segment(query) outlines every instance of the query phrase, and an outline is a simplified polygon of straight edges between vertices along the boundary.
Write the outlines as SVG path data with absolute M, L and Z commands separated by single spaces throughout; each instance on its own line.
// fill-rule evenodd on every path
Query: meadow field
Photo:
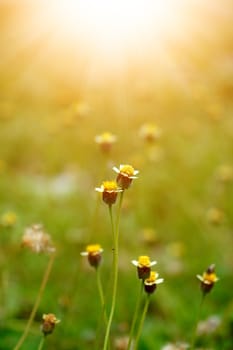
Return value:
M 115 309 L 110 331 L 109 349 L 126 350 L 140 283 L 132 260 L 138 260 L 140 256 L 148 256 L 157 262 L 155 269 L 164 280 L 151 295 L 138 346 L 138 350 L 173 350 L 192 349 L 233 350 L 233 80 L 233 37 L 232 30 L 233 8 L 231 1 L 224 0 L 221 5 L 216 1 L 168 1 L 170 7 L 173 2 L 183 11 L 178 19 L 168 16 L 166 7 L 159 11 L 163 19 L 133 35 L 140 22 L 135 22 L 129 37 L 126 25 L 134 15 L 133 9 L 123 17 L 120 36 L 111 11 L 105 13 L 107 26 L 92 32 L 92 37 L 83 36 L 84 26 L 76 34 L 75 25 L 79 28 L 78 19 L 71 16 L 74 6 L 69 13 L 60 0 L 52 8 L 44 1 L 0 1 L 1 54 L 0 65 L 0 350 L 13 350 L 25 330 L 52 253 L 54 259 L 26 338 L 19 349 L 26 350 L 39 349 L 43 335 L 41 329 L 42 315 L 53 313 L 59 321 L 53 333 L 45 337 L 43 349 L 69 350 L 102 349 L 106 328 L 98 288 L 97 269 L 102 285 L 108 319 L 114 281 L 113 263 L 115 251 L 108 205 L 96 190 L 105 181 L 115 180 L 117 175 L 112 168 L 127 164 L 139 171 L 129 188 L 125 189 L 120 214 L 119 199 L 111 206 L 113 217 L 119 219 L 118 279 Z M 50 235 L 54 250 L 34 248 L 25 241 L 25 230 L 37 224 L 43 225 L 43 230 Z M 203 291 L 198 277 L 213 263 L 218 279 L 198 312 Z M 95 270 L 81 254 L 91 244 L 101 244 L 101 264 Z M 136 326 L 138 327 L 146 295 L 142 295 Z M 125 5 L 117 9 L 120 17 Z M 55 21 L 54 9 L 59 6 Z M 92 23 L 97 19 L 92 12 Z M 68 22 L 62 23 L 62 14 Z

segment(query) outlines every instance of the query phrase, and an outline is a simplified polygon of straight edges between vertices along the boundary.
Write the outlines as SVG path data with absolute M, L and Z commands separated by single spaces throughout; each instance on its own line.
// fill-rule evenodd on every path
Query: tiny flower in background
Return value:
M 116 181 L 104 181 L 101 186 L 102 187 L 96 188 L 95 189 L 96 191 L 102 193 L 102 197 L 104 202 L 109 205 L 111 205 L 115 203 L 117 198 L 118 193 L 123 191 L 118 187 Z
M 221 325 L 222 321 L 220 317 L 216 315 L 212 315 L 205 320 L 200 321 L 197 326 L 197 333 L 199 336 L 202 335 L 206 335 L 214 333 L 219 327 Z
M 117 167 L 113 167 L 113 170 L 118 174 L 117 177 L 116 181 L 119 186 L 124 190 L 124 189 L 128 189 L 133 179 L 135 179 L 138 177 L 136 176 L 139 172 L 139 171 L 134 169 L 131 165 L 120 165 L 119 170 Z
M 55 327 L 55 325 L 59 323 L 61 321 L 59 320 L 58 320 L 54 314 L 50 313 L 51 314 L 44 314 L 42 318 L 41 332 L 42 331 L 44 335 L 44 336 L 48 336 L 47 335 L 52 333 Z
M 103 152 L 109 152 L 111 149 L 113 144 L 116 142 L 117 138 L 116 136 L 109 132 L 105 132 L 101 134 L 96 136 L 95 139 L 95 141 L 100 147 Z
M 207 219 L 209 223 L 214 225 L 218 225 L 222 223 L 224 219 L 224 212 L 221 210 L 217 208 L 210 208 L 207 212 Z
M 147 256 L 139 256 L 138 261 L 136 260 L 132 260 L 132 264 L 137 267 L 138 277 L 139 279 L 143 279 L 144 280 L 150 276 L 151 268 L 153 266 L 158 262 L 154 261 L 151 262 L 149 257 Z
M 190 348 L 189 344 L 185 343 L 176 343 L 174 344 L 171 343 L 167 344 L 160 349 L 163 350 L 185 350 Z
M 147 123 L 143 125 L 142 125 L 139 131 L 139 134 L 142 139 L 148 142 L 153 142 L 157 140 L 161 135 L 161 130 L 156 124 L 152 123 Z
M 12 227 L 16 224 L 17 220 L 17 216 L 14 212 L 10 211 L 9 212 L 5 212 L 4 215 L 3 213 L 0 219 L 0 224 L 5 227 L 9 227 L 8 228 Z
M 83 256 L 87 256 L 89 262 L 91 266 L 95 267 L 96 268 L 99 266 L 100 262 L 101 262 L 103 249 L 102 248 L 99 244 L 94 244 L 92 245 L 88 245 L 85 252 L 81 252 L 82 257 Z
M 217 170 L 217 178 L 220 182 L 225 183 L 229 183 L 233 181 L 233 166 L 232 166 L 228 164 L 222 164 Z
M 43 252 L 51 253 L 55 251 L 55 248 L 52 243 L 50 235 L 45 232 L 44 233 L 43 226 L 40 224 L 35 224 L 30 227 L 26 228 L 22 240 L 22 245 L 29 248 L 30 249 L 34 252 L 38 253 Z
M 201 275 L 197 275 L 197 277 L 201 282 L 201 289 L 204 294 L 210 292 L 214 285 L 219 279 L 216 275 L 215 270 L 215 265 L 213 264 L 211 264 L 203 274 L 201 277 Z
M 162 278 L 158 278 L 159 276 L 158 272 L 152 271 L 150 273 L 150 276 L 144 280 L 144 288 L 146 293 L 150 294 L 154 292 L 157 286 L 157 284 L 163 283 L 164 279 Z

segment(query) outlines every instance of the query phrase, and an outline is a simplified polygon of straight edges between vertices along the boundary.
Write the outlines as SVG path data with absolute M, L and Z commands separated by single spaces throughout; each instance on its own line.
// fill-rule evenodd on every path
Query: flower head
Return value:
M 131 165 L 120 165 L 119 170 L 117 167 L 113 167 L 113 170 L 118 174 L 116 179 L 117 183 L 123 190 L 129 188 L 130 184 L 131 184 L 132 180 L 137 178 L 137 176 L 136 176 L 139 172 L 139 171 L 134 169 Z
M 87 256 L 89 261 L 90 265 L 96 268 L 98 267 L 101 261 L 103 249 L 102 248 L 99 244 L 91 244 L 93 245 L 89 245 L 86 247 L 86 251 L 82 252 L 81 253 L 82 256 Z
M 150 276 L 151 267 L 155 265 L 158 262 L 154 261 L 151 262 L 149 257 L 147 256 L 139 256 L 138 261 L 136 260 L 132 260 L 132 264 L 137 267 L 138 277 L 139 279 L 143 279 L 144 280 Z
M 42 322 L 41 329 L 44 335 L 47 336 L 47 335 L 52 333 L 55 327 L 55 325 L 59 323 L 61 321 L 59 320 L 58 320 L 54 314 L 50 313 L 51 314 L 44 314 L 42 318 Z
M 104 152 L 109 152 L 113 144 L 116 142 L 117 138 L 116 136 L 109 132 L 105 132 L 101 134 L 96 136 L 95 138 L 95 142 L 100 145 L 101 150 Z
M 48 252 L 50 253 L 55 251 L 55 248 L 52 243 L 50 235 L 46 233 L 43 229 L 43 226 L 40 224 L 35 224 L 30 227 L 26 228 L 22 240 L 22 245 L 27 247 L 32 250 L 32 251 L 37 253 L 44 252 Z
M 153 271 L 151 271 L 149 277 L 144 280 L 144 288 L 147 293 L 150 294 L 154 292 L 157 286 L 157 284 L 163 283 L 164 279 L 163 278 L 159 278 L 158 279 L 159 275 L 157 272 Z
M 201 275 L 197 275 L 197 277 L 201 282 L 201 289 L 205 295 L 207 293 L 212 289 L 214 285 L 219 279 L 216 275 L 215 270 L 215 265 L 213 264 L 211 264 L 203 274 L 201 277 Z
M 104 181 L 101 186 L 101 187 L 94 189 L 98 192 L 101 192 L 103 200 L 106 204 L 111 205 L 115 203 L 117 198 L 118 193 L 122 191 L 118 186 L 116 182 L 117 181 Z
M 161 130 L 156 124 L 150 123 L 148 123 L 141 126 L 139 133 L 140 137 L 144 139 L 145 141 L 150 142 L 156 141 L 161 135 Z
M 0 224 L 5 227 L 12 227 L 16 224 L 17 220 L 17 216 L 14 212 L 8 211 L 10 212 L 6 212 L 1 216 L 0 220 Z

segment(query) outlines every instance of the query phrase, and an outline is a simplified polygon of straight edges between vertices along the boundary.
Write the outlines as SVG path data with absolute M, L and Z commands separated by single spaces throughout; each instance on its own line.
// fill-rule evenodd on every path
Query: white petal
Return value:
M 138 265 L 138 261 L 134 260 L 131 261 L 134 266 L 138 267 L 139 263 Z

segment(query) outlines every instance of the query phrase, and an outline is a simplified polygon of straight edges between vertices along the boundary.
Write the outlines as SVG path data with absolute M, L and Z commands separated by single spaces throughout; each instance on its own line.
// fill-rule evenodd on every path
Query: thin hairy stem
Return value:
M 143 288 L 143 280 L 142 280 L 140 285 L 140 289 L 137 298 L 135 308 L 133 319 L 132 321 L 130 330 L 128 343 L 127 350 L 130 350 L 133 338 L 134 331 L 135 329 L 136 321 L 138 316 L 139 308 L 141 300 Z
M 205 295 L 207 294 L 203 293 L 202 292 L 201 299 L 198 310 L 196 320 L 194 327 L 194 330 L 193 331 L 191 343 L 190 350 L 194 349 L 195 342 L 196 338 L 197 330 L 198 323 L 200 319 L 202 307 L 205 297 Z
M 150 300 L 150 294 L 148 294 L 146 299 L 144 307 L 141 318 L 138 329 L 135 339 L 134 350 L 137 350 L 138 346 L 139 339 L 142 331 L 143 326 L 148 309 L 149 304 Z
M 44 335 L 41 339 L 40 344 L 39 342 L 38 350 L 42 350 L 44 344 L 45 338 L 45 337 Z
M 110 331 L 116 304 L 117 287 L 118 281 L 118 258 L 119 252 L 118 254 L 119 246 L 118 248 L 119 236 L 119 230 L 120 214 L 122 205 L 123 197 L 123 192 L 120 193 L 120 198 L 117 216 L 115 230 L 114 228 L 112 212 L 112 208 L 113 207 L 109 206 L 109 210 L 112 227 L 113 235 L 113 282 L 112 299 L 112 303 L 111 307 L 107 326 L 104 341 L 104 345 L 103 350 L 107 350 L 108 346 Z
M 21 347 L 27 336 L 34 318 L 39 306 L 42 296 L 43 293 L 47 283 L 52 267 L 54 261 L 55 255 L 56 254 L 52 253 L 51 252 L 47 267 L 44 274 L 36 300 L 32 310 L 26 326 L 24 331 L 21 337 L 18 342 L 14 348 L 14 350 L 18 350 Z

